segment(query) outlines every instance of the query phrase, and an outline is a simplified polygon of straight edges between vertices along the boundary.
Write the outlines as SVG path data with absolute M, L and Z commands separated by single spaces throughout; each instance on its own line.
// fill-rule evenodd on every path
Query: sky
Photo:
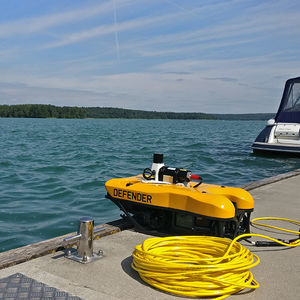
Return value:
M 115 107 L 156 111 L 221 113 L 254 113 L 277 112 L 285 81 L 289 78 L 300 76 L 300 0 L 146 0 L 0 0 L 0 104 L 51 104 L 61 106 L 82 106 Z

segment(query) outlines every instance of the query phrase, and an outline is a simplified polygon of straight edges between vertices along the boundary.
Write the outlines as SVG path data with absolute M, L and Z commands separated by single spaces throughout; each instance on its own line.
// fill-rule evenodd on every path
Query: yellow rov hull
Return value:
M 226 230 L 237 231 L 237 226 L 243 221 L 248 228 L 250 213 L 254 207 L 254 201 L 251 195 L 246 191 L 240 188 L 228 187 L 203 183 L 197 186 L 197 182 L 190 182 L 188 186 L 181 184 L 170 184 L 152 181 L 145 181 L 141 175 L 132 177 L 108 180 L 105 185 L 107 192 L 106 197 L 110 199 L 124 211 L 138 215 L 138 219 L 143 223 L 153 223 L 153 218 L 158 218 L 156 224 L 161 223 L 166 227 L 171 227 L 174 225 L 178 227 L 191 227 L 191 231 L 204 226 L 212 226 L 213 222 L 207 223 L 206 219 L 228 222 L 232 220 L 231 229 Z M 169 217 L 168 223 L 161 220 Z M 194 219 L 188 219 L 187 215 L 192 215 Z M 171 212 L 175 214 L 171 218 Z
M 182 185 L 164 184 L 160 183 L 144 182 L 142 176 L 131 177 L 118 179 L 112 179 L 106 182 L 105 186 L 107 191 L 110 196 L 116 199 L 124 200 L 146 205 L 151 206 L 177 210 L 214 218 L 225 219 L 231 219 L 235 217 L 236 213 L 236 209 L 249 210 L 253 210 L 254 206 L 254 201 L 251 195 L 246 191 L 240 188 L 227 187 L 208 184 L 203 184 L 194 189 L 193 187 L 196 183 L 191 182 L 189 187 Z

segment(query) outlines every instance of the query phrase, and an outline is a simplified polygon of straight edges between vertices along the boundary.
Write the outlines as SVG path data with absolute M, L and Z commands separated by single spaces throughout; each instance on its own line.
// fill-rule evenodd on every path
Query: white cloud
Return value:
M 29 18 L 25 18 L 20 20 L 13 21 L 6 23 L 0 24 L 0 37 L 7 37 L 15 35 L 24 34 L 29 34 L 41 31 L 51 27 L 55 27 L 63 24 L 73 22 L 77 22 L 89 18 L 101 15 L 109 12 L 113 10 L 112 2 L 108 1 L 103 3 L 85 8 L 81 8 L 69 11 Z M 127 5 L 136 1 L 130 0 L 118 0 L 118 4 L 120 8 L 125 5 Z
M 116 28 L 115 24 L 110 24 L 108 25 L 103 25 L 94 27 L 87 30 L 82 31 L 69 34 L 60 40 L 56 42 L 50 43 L 41 48 L 52 48 L 59 47 L 75 43 L 81 42 L 85 40 L 105 35 L 111 34 L 115 32 Z M 154 16 L 138 18 L 123 22 L 119 22 L 117 26 L 118 32 L 121 32 L 133 30 L 140 30 L 143 28 L 150 26 L 155 27 L 159 26 L 164 23 L 174 20 L 182 15 L 182 13 L 174 13 L 162 15 L 153 17 Z
M 89 106 L 109 106 L 109 95 L 102 93 L 96 93 L 89 91 L 74 89 L 47 88 L 22 84 L 16 84 L 0 83 L 0 104 L 6 104 L 10 105 L 17 104 L 51 104 L 61 106 Z
M 178 32 L 154 36 L 147 39 L 136 41 L 130 41 L 121 48 L 129 50 L 143 56 L 163 56 L 171 54 L 184 53 L 194 51 L 201 51 L 209 49 L 213 50 L 224 47 L 234 46 L 245 44 L 263 45 L 266 38 L 277 37 L 283 44 L 285 40 L 289 39 L 291 43 L 297 43 L 297 38 L 295 41 L 295 36 L 300 35 L 300 11 L 280 12 L 270 10 L 267 16 L 254 10 L 247 14 L 248 18 L 245 21 L 245 15 L 238 16 L 224 23 L 216 24 L 208 26 L 195 30 L 190 29 L 183 32 Z
M 254 59 L 213 60 L 209 61 L 205 60 L 175 61 L 157 66 L 152 72 L 127 73 L 102 76 L 95 76 L 87 78 L 38 77 L 18 76 L 18 81 L 26 82 L 26 87 L 15 88 L 18 94 L 9 94 L 6 89 L 6 95 L 10 99 L 25 98 L 30 102 L 42 99 L 48 103 L 64 105 L 95 106 L 109 106 L 138 109 L 169 111 L 209 112 L 222 113 L 273 112 L 277 110 L 285 79 L 297 75 L 300 65 L 291 65 L 285 62 L 279 62 L 273 65 L 273 62 L 268 62 L 268 58 L 258 57 Z M 0 86 L 3 95 L 5 89 Z M 11 80 L 17 78 L 12 75 Z M 3 74 L 0 79 L 4 80 Z M 283 76 L 278 78 L 277 74 Z

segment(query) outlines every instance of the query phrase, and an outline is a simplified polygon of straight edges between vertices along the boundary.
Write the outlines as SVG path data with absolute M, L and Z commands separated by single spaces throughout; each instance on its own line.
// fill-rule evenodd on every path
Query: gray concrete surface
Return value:
M 136 245 L 141 243 L 150 236 L 128 230 L 105 237 L 95 241 L 94 250 L 102 249 L 105 255 L 102 259 L 91 264 L 84 265 L 64 258 L 63 252 L 59 252 L 32 260 L 15 266 L 0 270 L 0 279 L 18 272 L 51 286 L 87 300 L 104 299 L 183 299 L 162 292 L 153 288 L 142 282 L 138 275 L 130 266 L 132 259 L 131 255 Z M 300 294 L 300 247 L 289 249 L 283 247 L 271 248 L 258 248 L 250 246 L 251 251 L 257 254 L 261 258 L 261 263 L 253 269 L 254 278 L 260 283 L 261 287 L 254 291 L 231 296 L 231 299 L 298 299 Z M 300 212 L 300 175 L 260 187 L 251 191 L 255 201 L 255 211 L 252 217 L 267 216 L 284 217 L 299 220 Z M 252 231 L 283 238 L 287 236 L 258 229 L 251 227 Z M 277 226 L 283 224 L 276 222 Z

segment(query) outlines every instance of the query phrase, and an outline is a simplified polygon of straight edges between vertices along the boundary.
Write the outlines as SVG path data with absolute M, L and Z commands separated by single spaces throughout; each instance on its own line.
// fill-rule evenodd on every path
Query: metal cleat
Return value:
M 77 252 L 72 252 L 70 248 L 66 252 L 65 257 L 84 264 L 92 262 L 99 259 L 99 258 L 103 257 L 103 251 L 99 249 L 98 253 L 93 253 L 93 246 L 94 234 L 104 230 L 104 226 L 95 230 L 94 229 L 94 220 L 90 217 L 83 217 L 79 219 L 79 223 L 77 235 L 64 239 L 64 242 L 71 243 L 77 241 Z

